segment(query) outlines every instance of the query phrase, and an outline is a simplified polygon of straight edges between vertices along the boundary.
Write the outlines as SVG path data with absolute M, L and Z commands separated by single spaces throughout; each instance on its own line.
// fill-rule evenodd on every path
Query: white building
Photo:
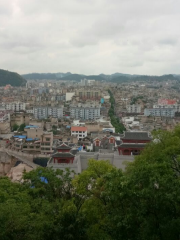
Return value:
M 65 95 L 66 101 L 71 101 L 73 96 L 75 95 L 75 92 L 66 92 L 66 97 Z
M 175 110 L 175 112 L 180 112 L 180 104 L 174 104 L 172 105 L 168 104 L 170 105 L 156 104 L 158 105 L 153 105 L 153 108 L 165 108 L 163 109 L 171 108 Z
M 26 103 L 18 102 L 4 103 L 3 101 L 2 106 L 3 108 L 4 106 L 5 110 L 8 110 L 19 111 L 24 110 L 25 112 L 26 107 Z
M 137 105 L 134 104 L 132 105 L 127 105 L 126 108 L 128 113 L 141 113 L 141 106 L 136 104 Z
M 123 117 L 122 119 L 123 125 L 124 123 L 125 128 L 129 130 L 130 129 L 139 128 L 140 126 L 140 122 L 139 121 L 135 121 L 135 118 L 133 117 Z
M 87 137 L 87 127 L 72 126 L 71 129 L 71 136 L 75 136 L 79 139 L 77 140 L 81 140 L 86 137 Z
M 171 108 L 155 108 L 147 109 L 147 107 L 144 111 L 144 115 L 147 116 L 151 116 L 166 117 L 171 117 L 171 118 L 175 116 L 175 111 L 176 113 L 175 109 Z
M 32 109 L 26 109 L 26 112 L 32 114 L 34 113 L 34 110 Z

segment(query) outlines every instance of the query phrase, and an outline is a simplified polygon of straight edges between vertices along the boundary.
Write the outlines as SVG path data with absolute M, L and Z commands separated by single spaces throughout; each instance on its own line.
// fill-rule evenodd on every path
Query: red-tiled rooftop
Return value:
M 71 129 L 71 131 L 87 131 L 87 127 L 82 127 L 76 126 L 72 126 Z

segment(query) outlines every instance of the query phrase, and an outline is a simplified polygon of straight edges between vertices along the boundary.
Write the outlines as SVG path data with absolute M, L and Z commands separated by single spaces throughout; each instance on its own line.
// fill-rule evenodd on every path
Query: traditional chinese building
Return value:
M 74 159 L 75 156 L 70 152 L 71 148 L 65 144 L 64 143 L 62 144 L 58 147 L 56 149 L 56 153 L 53 154 L 52 157 L 54 163 L 73 163 Z
M 139 155 L 144 148 L 145 148 L 146 144 L 150 142 L 151 140 L 151 136 L 150 138 L 148 132 L 124 132 L 124 136 L 121 137 L 121 142 L 119 146 L 118 147 L 119 155 Z
M 121 137 L 122 142 L 125 143 L 147 143 L 151 141 L 151 136 L 150 138 L 148 132 L 124 132 L 124 136 Z
M 105 136 L 101 138 L 97 137 L 93 140 L 93 142 L 94 150 L 97 151 L 100 149 L 108 149 L 112 150 L 114 148 L 116 141 L 116 140 L 114 136 L 108 136 L 110 137 Z

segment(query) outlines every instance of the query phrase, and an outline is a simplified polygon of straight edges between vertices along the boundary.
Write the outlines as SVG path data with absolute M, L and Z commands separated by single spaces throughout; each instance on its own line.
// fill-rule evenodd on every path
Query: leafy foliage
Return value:
M 25 126 L 27 126 L 25 124 L 21 124 L 18 130 L 20 131 L 24 131 Z
M 107 161 L 89 160 L 88 168 L 79 175 L 75 175 L 70 171 L 53 170 L 49 168 L 39 168 L 24 175 L 24 181 L 22 184 L 12 183 L 8 178 L 0 178 L 0 239 L 7 240 L 13 239 L 42 240 L 74 239 L 101 240 L 178 240 L 180 235 L 180 125 L 173 132 L 155 131 L 153 134 L 153 140 L 140 155 L 136 157 L 135 161 L 129 164 L 124 172 L 114 167 Z
M 115 104 L 115 100 L 111 91 L 109 90 L 108 90 L 110 97 L 109 102 L 110 100 L 111 106 L 109 110 L 109 115 L 111 119 L 111 123 L 115 129 L 116 133 L 123 133 L 124 130 L 126 130 L 123 124 L 121 122 L 120 124 L 119 118 L 115 116 L 115 109 L 114 111 Z
M 15 124 L 12 126 L 12 131 L 17 131 L 19 127 L 19 125 Z
M 14 72 L 10 72 L 5 70 L 0 69 L 0 86 L 4 86 L 8 84 L 10 84 L 12 86 L 25 86 L 26 82 L 26 80 L 18 74 Z

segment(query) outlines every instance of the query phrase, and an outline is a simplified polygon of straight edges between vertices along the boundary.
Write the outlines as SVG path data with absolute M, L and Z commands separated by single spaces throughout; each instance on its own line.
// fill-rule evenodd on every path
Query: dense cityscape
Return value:
M 102 81 L 82 79 L 81 81 L 51 80 L 42 80 L 34 79 L 32 80 L 27 80 L 25 87 L 14 87 L 7 85 L 1 88 L 0 124 L 1 138 L 1 150 L 5 155 L 5 162 L 1 164 L 1 175 L 8 174 L 16 181 L 17 174 L 14 175 L 18 168 L 22 169 L 21 164 L 12 169 L 12 164 L 14 164 L 13 155 L 20 156 L 20 160 L 24 156 L 32 162 L 31 167 L 43 166 L 52 167 L 55 169 L 64 169 L 68 167 L 73 170 L 78 174 L 87 168 L 87 163 L 90 158 L 101 160 L 110 160 L 113 166 L 124 169 L 123 161 L 133 161 L 135 155 L 138 155 L 144 148 L 146 144 L 152 140 L 152 133 L 160 129 L 171 131 L 180 123 L 180 109 L 179 86 L 178 80 L 169 80 L 161 82 L 156 81 L 150 82 L 145 81 L 122 83 L 121 84 Z
M 0 240 L 180 240 L 180 69 L 180 34 L 179 30 L 180 14 L 180 1 L 176 0 L 135 0 L 87 0 L 52 0 L 0 0 Z

